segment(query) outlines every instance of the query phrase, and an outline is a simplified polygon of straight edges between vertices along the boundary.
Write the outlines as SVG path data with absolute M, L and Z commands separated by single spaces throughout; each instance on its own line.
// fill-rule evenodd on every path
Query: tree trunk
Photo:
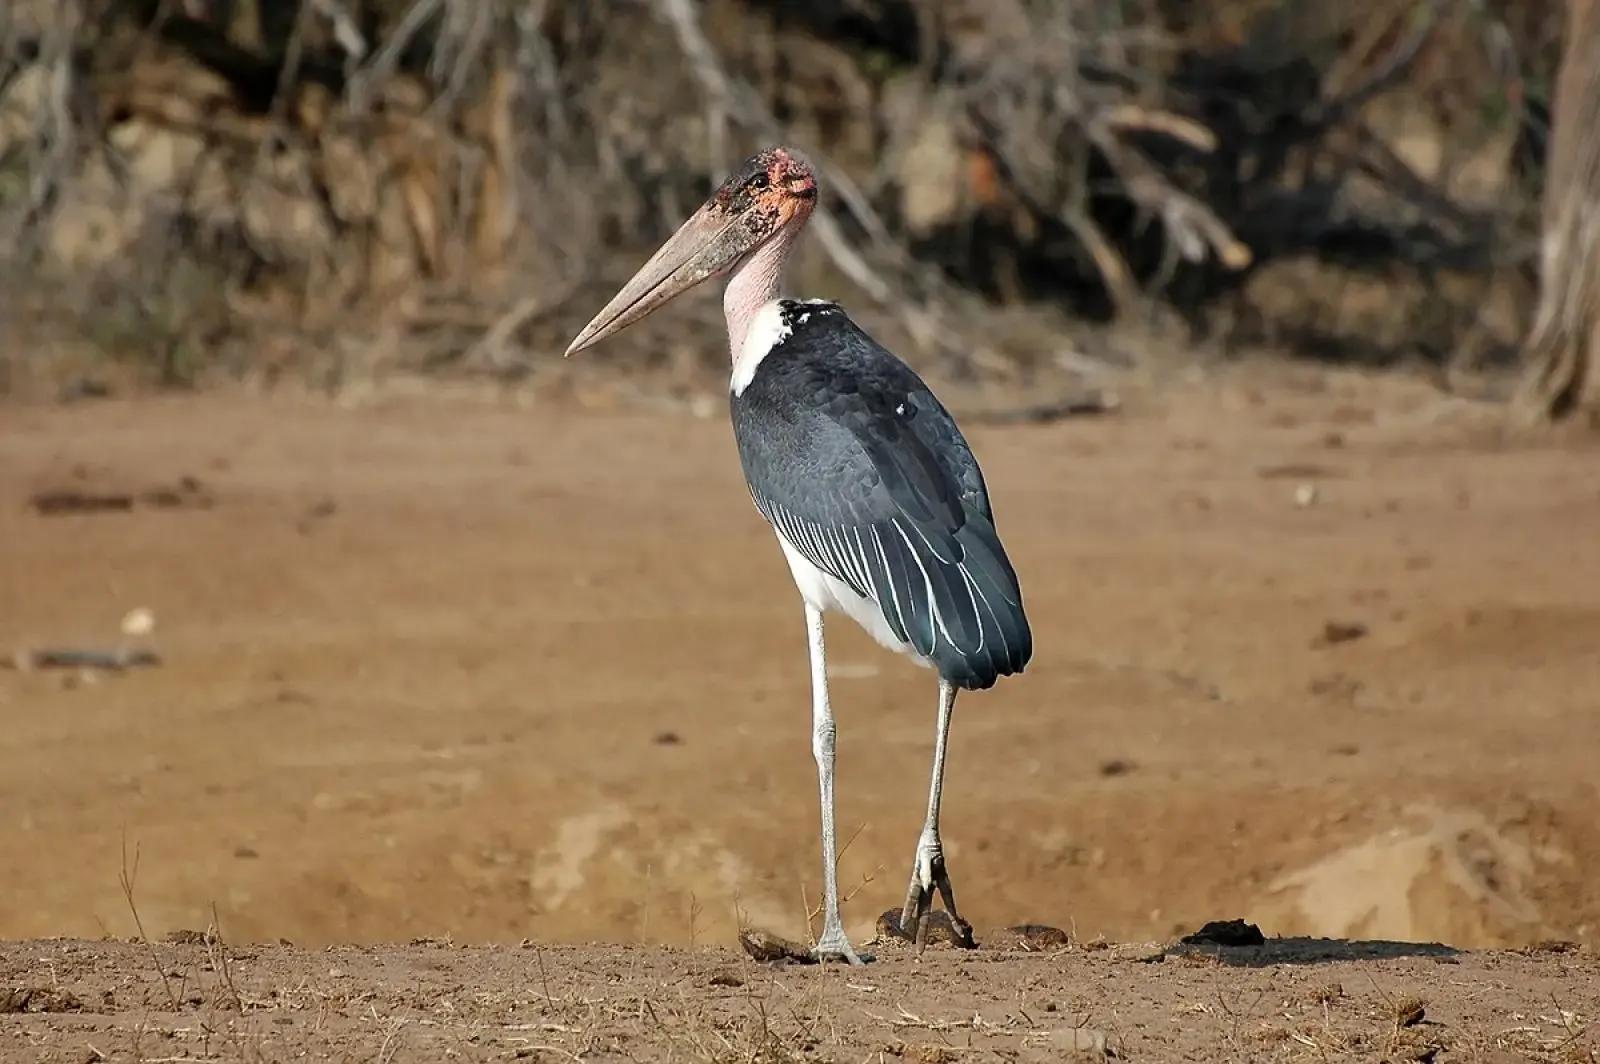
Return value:
M 1600 133 L 1595 130 L 1600 111 L 1600 0 L 1569 0 L 1565 46 L 1556 82 L 1542 209 L 1541 290 L 1534 323 L 1523 345 L 1525 374 L 1512 405 L 1514 419 L 1525 426 L 1576 418 L 1600 428 L 1600 295 Z

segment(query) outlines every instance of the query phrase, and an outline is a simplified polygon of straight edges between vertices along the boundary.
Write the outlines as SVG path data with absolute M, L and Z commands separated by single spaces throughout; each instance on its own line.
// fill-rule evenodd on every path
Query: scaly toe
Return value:
M 873 962 L 873 954 L 856 951 L 845 937 L 841 935 L 835 937 L 825 935 L 811 952 L 818 963 L 826 963 L 830 961 L 844 962 L 852 966 L 860 966 Z

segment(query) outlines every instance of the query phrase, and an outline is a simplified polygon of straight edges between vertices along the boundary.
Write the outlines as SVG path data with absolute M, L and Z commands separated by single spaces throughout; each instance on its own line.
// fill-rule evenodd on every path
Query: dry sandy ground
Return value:
M 129 936 L 219 926 L 229 942 L 352 946 L 430 937 L 505 949 L 241 953 L 233 975 L 247 1010 L 222 1022 L 151 997 L 157 967 L 213 989 L 196 949 L 36 942 L 3 948 L 6 981 L 71 991 L 88 1011 L 17 1020 L 9 1053 L 44 1039 L 64 1053 L 128 1052 L 144 1030 L 278 1047 L 422 1059 L 514 1052 L 761 1056 L 755 1016 L 841 1060 L 922 1045 L 1048 1056 L 1073 1017 L 1155 1055 L 1315 1056 L 1338 1047 L 1389 1050 L 1391 997 L 1428 996 L 1446 1042 L 1568 1052 L 1600 997 L 1592 950 L 1600 931 L 1600 551 L 1600 462 L 1593 448 L 1499 445 L 1441 424 L 1438 397 L 1419 385 L 1340 374 L 1245 371 L 1134 397 L 1119 415 L 1047 426 L 972 428 L 1034 621 L 1037 657 L 1027 673 L 958 705 L 945 811 L 946 848 L 958 896 L 986 949 L 887 960 L 865 974 L 752 968 L 729 952 L 741 921 L 800 938 L 820 882 L 803 619 L 785 565 L 742 487 L 726 420 L 468 399 L 389 397 L 346 407 L 302 399 L 215 396 L 0 410 L 0 650 L 149 646 L 162 663 L 119 674 L 0 669 L 0 938 Z M 839 622 L 830 626 L 848 926 L 859 937 L 902 897 L 923 809 L 934 712 L 932 677 Z M 1135 965 L 1125 949 L 1011 956 L 992 929 L 1029 921 L 1067 928 L 1078 942 L 1167 940 L 1208 920 L 1234 916 L 1278 934 L 1510 947 L 1570 939 L 1579 953 L 1348 961 L 1336 966 Z M 127 508 L 45 516 L 28 501 L 43 490 L 124 494 Z M 171 1039 L 138 1052 L 171 1060 L 225 1050 Z M 556 948 L 591 941 L 696 947 L 688 952 Z M 142 606 L 157 622 L 145 637 L 119 633 L 124 614 Z
M 985 949 L 965 953 L 888 951 L 868 969 L 762 966 L 723 948 L 672 949 L 631 947 L 456 948 L 436 945 L 306 951 L 289 948 L 40 942 L 0 945 L 0 979 L 32 988 L 9 999 L 39 1012 L 0 1018 L 0 1058 L 78 1064 L 101 1060 L 160 1062 L 338 1060 L 385 1062 L 639 1060 L 780 1064 L 805 1061 L 1022 1062 L 1106 1058 L 1134 1061 L 1481 1061 L 1487 1064 L 1594 1064 L 1596 1040 L 1592 1023 L 1600 965 L 1592 953 L 1453 953 L 1439 948 L 1334 960 L 1314 949 L 1228 950 L 1167 958 L 1145 946 L 1032 953 Z

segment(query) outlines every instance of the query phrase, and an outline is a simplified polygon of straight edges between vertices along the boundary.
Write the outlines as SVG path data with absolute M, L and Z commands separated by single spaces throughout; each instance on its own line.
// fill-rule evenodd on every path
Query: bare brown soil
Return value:
M 399 946 L 310 952 L 292 948 L 45 941 L 0 945 L 0 1002 L 32 1014 L 0 1016 L 0 1058 L 41 1062 L 371 1060 L 399 1063 L 457 1060 L 760 1062 L 771 1064 L 805 1061 L 1023 1062 L 1105 1058 L 1138 1061 L 1462 1061 L 1591 1064 L 1596 1058 L 1592 1017 L 1600 966 L 1592 953 L 1355 954 L 1302 947 L 1274 952 L 1269 957 L 1193 955 L 1152 963 L 1148 946 L 1030 953 L 985 948 L 960 954 L 893 950 L 867 970 L 764 967 L 724 948 Z M 29 987 L 6 996 L 7 980 Z
M 1423 385 L 1354 375 L 1247 370 L 1134 396 L 1118 415 L 1042 427 L 972 428 L 1034 621 L 1038 655 L 1027 673 L 959 704 L 944 817 L 951 874 L 981 949 L 931 948 L 919 963 L 891 942 L 865 972 L 755 966 L 733 950 L 741 922 L 802 939 L 820 884 L 803 623 L 786 567 L 743 489 L 718 396 L 709 419 L 465 398 L 376 397 L 357 405 L 224 395 L 0 410 L 0 651 L 150 648 L 160 663 L 119 672 L 0 667 L 0 936 L 23 941 L 0 947 L 0 987 L 26 990 L 15 1009 L 72 1008 L 0 1022 L 6 1059 L 279 1059 L 306 1053 L 366 1059 L 789 1059 L 1059 1057 L 1083 1023 L 1132 1057 L 1274 1059 L 1426 1050 L 1590 1060 L 1600 872 L 1600 464 L 1592 447 L 1493 443 Z M 831 625 L 848 927 L 860 938 L 902 897 L 925 797 L 935 699 L 931 677 L 838 621 Z M 1280 936 L 1334 936 L 1356 945 L 1282 944 L 1219 964 L 1084 943 L 1158 941 L 1233 916 Z M 1076 948 L 1028 955 L 1000 929 L 1025 922 L 1066 928 Z M 86 941 L 135 935 L 134 910 L 151 938 L 219 925 L 231 947 Z M 1576 952 L 1436 954 L 1378 940 L 1492 949 L 1570 939 Z M 124 636 L 117 626 L 135 608 L 154 612 L 152 634 Z M 1427 1023 L 1395 1020 L 1406 996 L 1427 998 Z M 375 947 L 427 937 L 483 947 Z M 74 511 L 72 493 L 102 498 L 94 512 Z

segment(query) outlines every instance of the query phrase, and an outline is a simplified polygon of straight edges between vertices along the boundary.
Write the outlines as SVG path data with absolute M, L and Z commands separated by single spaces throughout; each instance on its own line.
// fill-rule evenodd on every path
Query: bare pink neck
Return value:
M 780 296 L 783 271 L 795 240 L 803 225 L 804 219 L 799 217 L 783 228 L 735 269 L 726 286 L 723 301 L 733 359 L 737 359 L 743 348 L 756 315 L 762 308 Z

